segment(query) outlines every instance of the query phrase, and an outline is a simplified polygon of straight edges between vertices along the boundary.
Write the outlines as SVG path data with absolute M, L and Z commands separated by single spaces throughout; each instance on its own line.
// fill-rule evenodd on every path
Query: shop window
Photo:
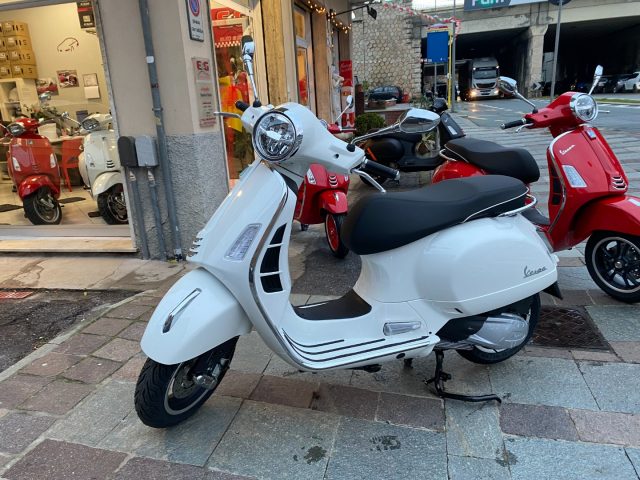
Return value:
M 310 13 L 296 6 L 294 9 L 294 28 L 296 40 L 296 68 L 298 87 L 298 101 L 315 112 L 315 93 L 313 69 L 313 58 Z

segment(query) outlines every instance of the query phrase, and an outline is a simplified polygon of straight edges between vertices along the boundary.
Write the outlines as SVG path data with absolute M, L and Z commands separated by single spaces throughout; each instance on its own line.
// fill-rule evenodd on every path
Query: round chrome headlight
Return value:
M 82 121 L 81 125 L 84 130 L 91 131 L 98 129 L 100 125 L 100 123 L 97 119 L 93 118 L 86 118 L 86 119 Z
M 281 112 L 274 111 L 264 114 L 257 122 L 253 131 L 253 145 L 258 154 L 264 159 L 273 162 L 279 162 L 287 159 L 296 151 L 299 146 L 302 139 L 302 134 L 298 132 L 290 118 Z
M 575 94 L 570 101 L 570 107 L 575 116 L 583 122 L 588 122 L 592 121 L 597 117 L 598 111 L 598 106 L 596 101 L 592 96 L 585 94 Z

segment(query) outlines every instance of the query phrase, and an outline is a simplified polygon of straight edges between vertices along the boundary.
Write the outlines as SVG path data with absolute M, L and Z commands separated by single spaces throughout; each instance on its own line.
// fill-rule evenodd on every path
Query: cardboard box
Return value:
M 8 50 L 32 50 L 32 45 L 30 37 L 27 36 L 17 35 L 12 36 L 4 37 L 5 47 Z
M 10 65 L 1 65 L 0 68 L 0 79 L 9 78 L 11 78 L 11 69 Z
M 36 79 L 38 78 L 37 69 L 36 65 L 31 65 L 11 64 L 11 74 L 13 78 L 23 78 Z
M 34 52 L 29 50 L 9 50 L 5 52 L 0 52 L 0 60 L 2 56 L 2 53 L 6 53 L 9 61 L 13 64 L 26 65 L 36 65 L 36 60 Z
M 6 21 L 2 23 L 2 33 L 4 37 L 18 35 L 25 36 L 29 36 L 29 31 L 28 24 L 23 22 L 13 21 Z

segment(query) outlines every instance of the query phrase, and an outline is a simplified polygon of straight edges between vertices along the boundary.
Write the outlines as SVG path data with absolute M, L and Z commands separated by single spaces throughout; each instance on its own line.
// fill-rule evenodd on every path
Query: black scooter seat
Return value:
M 507 148 L 493 142 L 471 138 L 457 138 L 446 143 L 444 154 L 457 160 L 461 160 L 479 167 L 490 174 L 504 175 L 516 178 L 525 183 L 531 183 L 537 181 L 540 176 L 540 170 L 533 156 L 526 150 L 522 148 Z
M 475 219 L 495 216 L 524 206 L 527 189 L 521 181 L 511 177 L 492 175 L 448 180 L 416 190 L 394 193 L 372 194 L 359 200 L 349 212 L 341 230 L 342 241 L 355 253 L 361 255 L 373 254 L 397 248 L 449 227 Z

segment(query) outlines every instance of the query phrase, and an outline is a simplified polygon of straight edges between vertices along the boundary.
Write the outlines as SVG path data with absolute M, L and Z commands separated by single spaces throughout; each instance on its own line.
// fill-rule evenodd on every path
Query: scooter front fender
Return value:
M 199 268 L 190 272 L 173 285 L 157 306 L 147 326 L 141 342 L 142 349 L 148 357 L 159 363 L 167 365 L 177 364 L 193 358 L 234 337 L 248 333 L 251 328 L 251 324 L 245 312 L 236 299 L 222 283 L 205 269 Z
M 611 197 L 605 197 L 592 202 L 584 207 L 575 218 L 574 225 L 574 244 L 579 243 L 591 235 L 594 231 L 608 231 L 615 232 L 637 236 L 640 236 L 640 198 L 626 195 Z
M 348 210 L 347 196 L 342 190 L 326 190 L 320 193 L 320 206 L 322 210 L 332 214 L 346 214 Z
M 18 194 L 21 199 L 36 192 L 38 190 L 44 187 L 48 187 L 51 191 L 54 197 L 57 198 L 60 193 L 60 188 L 52 182 L 49 176 L 45 175 L 35 175 L 27 178 L 18 186 L 17 191 Z
M 123 173 L 115 171 L 117 172 L 107 172 L 103 173 L 96 177 L 94 181 L 91 186 L 92 195 L 95 197 L 105 192 L 114 186 L 118 184 L 123 184 L 124 182 Z

